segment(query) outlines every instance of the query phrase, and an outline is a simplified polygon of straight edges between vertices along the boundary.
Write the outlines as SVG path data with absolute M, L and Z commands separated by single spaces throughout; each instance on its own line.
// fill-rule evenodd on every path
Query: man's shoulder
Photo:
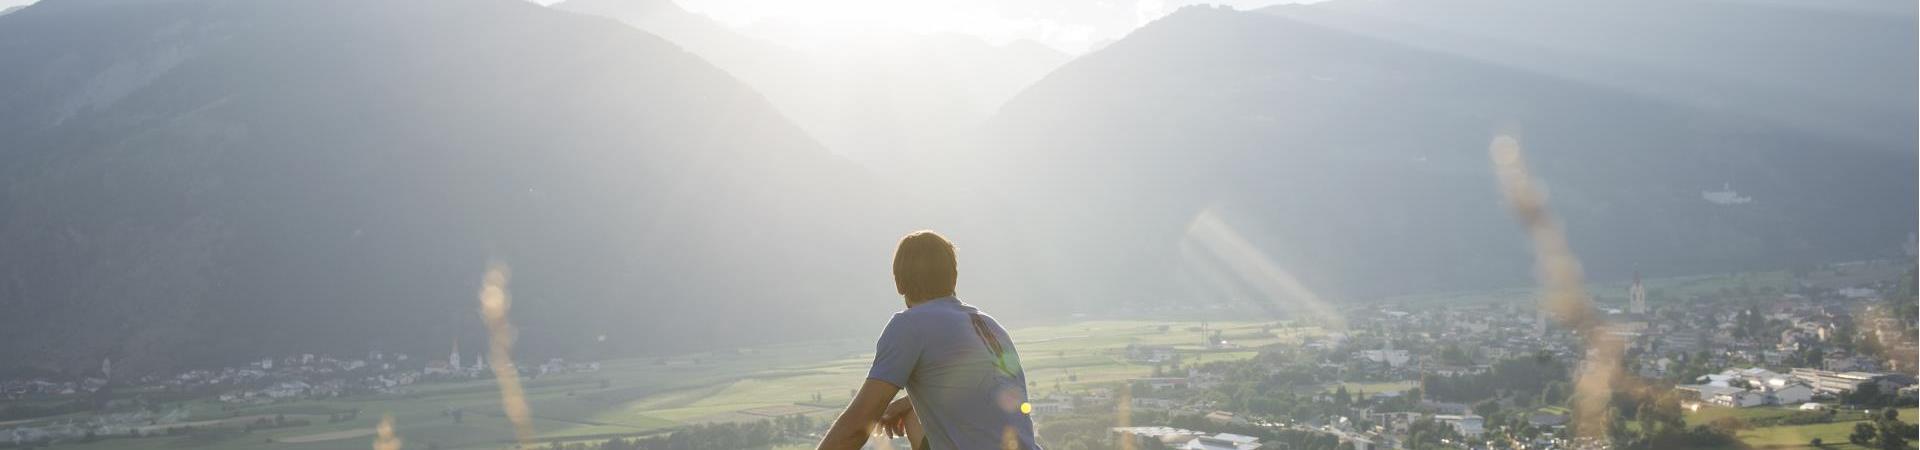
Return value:
M 896 322 L 915 323 L 933 320 L 952 315 L 951 311 L 942 311 L 935 308 L 923 307 L 918 307 L 896 312 L 893 316 L 892 321 Z
M 890 327 L 900 327 L 919 330 L 944 328 L 935 325 L 953 323 L 965 323 L 973 315 L 979 313 L 973 307 L 956 302 L 944 302 L 940 304 L 931 304 L 918 306 L 895 312 L 890 321 Z
M 897 311 L 890 317 L 889 321 L 890 325 L 902 325 L 911 326 L 939 320 L 951 314 L 949 311 L 942 311 L 938 308 L 922 306 L 923 307 L 915 307 Z

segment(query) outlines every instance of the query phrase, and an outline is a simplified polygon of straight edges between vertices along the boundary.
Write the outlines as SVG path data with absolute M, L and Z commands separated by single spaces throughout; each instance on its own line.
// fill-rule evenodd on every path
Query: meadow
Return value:
M 663 433 L 687 424 L 750 421 L 799 413 L 829 420 L 863 380 L 872 353 L 870 340 L 840 340 L 774 345 L 678 356 L 602 361 L 601 370 L 525 379 L 535 439 L 539 443 L 585 441 Z M 111 437 L 89 442 L 59 444 L 57 449 L 104 450 L 165 448 L 226 449 L 368 449 L 377 420 L 390 415 L 407 448 L 471 449 L 512 447 L 511 425 L 502 416 L 498 390 L 490 380 L 413 384 L 409 393 L 286 402 L 266 405 L 230 407 L 213 399 L 196 399 L 161 405 L 189 410 L 189 420 L 206 426 L 235 428 L 256 418 L 282 416 L 290 420 L 307 420 L 311 425 L 199 436 Z M 1224 348 L 1207 348 L 1201 335 L 1201 322 L 1092 321 L 1017 329 L 1013 331 L 1035 398 L 1058 392 L 1072 392 L 1151 375 L 1153 366 L 1129 362 L 1124 354 L 1128 345 L 1170 345 L 1189 363 L 1252 358 L 1258 346 L 1295 341 L 1318 332 L 1312 329 L 1276 329 L 1267 322 L 1206 322 L 1207 333 L 1218 332 L 1232 344 Z M 329 415 L 358 411 L 353 420 L 329 423 Z
M 1843 449 L 1858 449 L 1863 448 L 1848 442 L 1847 437 L 1853 430 L 1855 424 L 1868 419 L 1867 413 L 1859 411 L 1838 412 L 1833 422 L 1807 425 L 1783 425 L 1746 428 L 1736 434 L 1742 442 L 1755 449 L 1798 449 L 1802 448 Z M 1731 417 L 1746 421 L 1789 416 L 1799 411 L 1795 408 L 1780 407 L 1726 408 L 1715 407 L 1687 413 L 1686 420 L 1689 425 L 1704 425 L 1722 418 Z M 1916 415 L 1920 410 L 1911 407 L 1899 409 L 1899 418 L 1908 423 L 1916 423 Z M 1823 442 L 1819 448 L 1810 444 L 1816 438 Z
M 795 414 L 831 420 L 861 383 L 872 355 L 872 339 L 842 339 L 779 344 L 692 354 L 601 361 L 600 371 L 525 379 L 536 443 L 579 442 L 662 434 L 690 424 L 756 421 Z M 502 417 L 498 386 L 488 380 L 415 384 L 407 393 L 293 401 L 267 405 L 231 406 L 210 398 L 166 401 L 161 408 L 187 411 L 187 422 L 235 431 L 211 435 L 132 438 L 116 437 L 57 446 L 79 450 L 172 448 L 239 449 L 368 449 L 374 424 L 383 416 L 393 416 L 397 433 L 410 449 L 492 449 L 513 447 L 512 426 Z M 1154 365 L 1129 361 L 1125 349 L 1132 345 L 1170 345 L 1185 364 L 1253 358 L 1261 346 L 1297 343 L 1325 332 L 1310 325 L 1245 321 L 1202 322 L 1181 317 L 1175 320 L 1095 320 L 1013 329 L 1033 398 L 1080 392 L 1154 374 Z M 1845 438 L 1863 414 L 1843 412 L 1833 423 L 1749 428 L 1739 431 L 1738 438 L 1754 448 L 1811 448 L 1810 439 L 1821 438 L 1825 448 L 1854 448 Z M 1764 288 L 1782 282 L 1784 271 L 1645 280 L 1667 298 L 1732 289 Z M 1529 288 L 1397 297 L 1383 303 L 1532 301 Z M 1709 408 L 1687 414 L 1689 425 L 1705 424 L 1726 416 L 1752 421 L 1794 413 L 1788 408 Z M 1328 383 L 1308 389 L 1373 393 L 1403 391 L 1416 386 L 1412 381 Z M 310 425 L 238 433 L 243 423 L 274 416 L 309 421 Z M 1597 292 L 1624 290 L 1624 284 L 1606 283 L 1593 285 Z M 1208 347 L 1204 336 L 1217 333 L 1228 345 Z M 1911 408 L 1901 410 L 1901 418 L 1912 423 L 1920 414 Z M 774 448 L 810 448 L 812 444 L 795 440 Z M 352 420 L 332 422 L 329 415 L 357 412 Z M 78 413 L 35 421 L 66 420 L 86 414 Z

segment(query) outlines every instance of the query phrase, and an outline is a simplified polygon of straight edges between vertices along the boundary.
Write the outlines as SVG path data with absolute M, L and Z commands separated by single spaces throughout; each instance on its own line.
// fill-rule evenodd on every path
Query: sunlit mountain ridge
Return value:
M 1500 203 L 1486 150 L 1494 134 L 1518 136 L 1595 280 L 1762 269 L 1898 255 L 1914 215 L 1914 59 L 1912 15 L 1846 8 L 1805 14 L 1803 34 L 1776 38 L 1736 20 L 1710 28 L 1656 25 L 1711 16 L 1780 17 L 1771 4 L 1691 1 L 1568 2 L 1495 14 L 1490 1 L 1338 1 L 1249 12 L 1190 6 L 1071 62 L 1051 50 L 939 35 L 865 54 L 831 83 L 803 70 L 812 55 L 739 35 L 669 3 L 574 0 L 550 8 L 513 0 L 47 0 L 0 19 L 0 271 L 0 360 L 47 368 L 95 367 L 104 356 L 130 371 L 296 352 L 439 351 L 449 339 L 478 339 L 473 293 L 488 262 L 512 267 L 515 318 L 528 355 L 651 354 L 810 338 L 870 335 L 898 301 L 886 275 L 894 238 L 915 228 L 940 228 L 959 243 L 962 294 L 1012 324 L 1146 305 L 1250 304 L 1284 315 L 1399 293 L 1530 285 L 1528 242 Z M 1596 51 L 1590 40 L 1626 36 L 1667 53 L 1627 55 Z

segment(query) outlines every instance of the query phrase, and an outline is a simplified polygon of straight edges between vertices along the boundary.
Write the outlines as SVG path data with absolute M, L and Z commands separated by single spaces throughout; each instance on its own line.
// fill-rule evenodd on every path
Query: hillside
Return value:
M 1685 27 L 1651 26 L 1669 8 L 1695 14 L 1779 17 L 1769 6 L 1726 2 L 1630 2 L 1619 9 L 1638 9 L 1599 26 L 1634 30 L 1631 40 L 1682 52 L 1640 65 L 1574 65 L 1581 78 L 1539 68 L 1559 67 L 1563 53 L 1502 53 L 1503 46 L 1455 52 L 1449 40 L 1372 34 L 1336 23 L 1333 17 L 1393 30 L 1386 18 L 1317 12 L 1353 6 L 1348 0 L 1316 4 L 1299 14 L 1188 7 L 1056 71 L 1005 105 L 979 140 L 952 154 L 950 182 L 989 187 L 1024 206 L 1010 215 L 1026 218 L 1053 253 L 1089 262 L 1065 289 L 1093 285 L 1113 299 L 1239 298 L 1287 304 L 1300 294 L 1272 295 L 1293 280 L 1321 298 L 1345 299 L 1405 292 L 1528 284 L 1531 272 L 1525 241 L 1498 202 L 1486 145 L 1497 132 L 1520 135 L 1591 275 L 1605 281 L 1632 273 L 1685 274 L 1897 255 L 1914 217 L 1914 51 L 1910 39 L 1876 39 L 1915 27 L 1912 16 L 1866 13 L 1799 18 L 1821 30 L 1855 29 L 1805 43 L 1806 51 L 1768 52 L 1782 37 L 1759 38 L 1771 24 L 1705 20 L 1729 28 L 1702 34 Z M 1661 70 L 1693 70 L 1681 61 L 1750 65 L 1725 70 L 1828 66 L 1791 75 L 1753 74 L 1766 83 L 1794 81 L 1789 95 L 1750 98 L 1751 85 L 1696 90 L 1721 80 L 1711 72 L 1658 90 Z M 1512 21 L 1460 19 L 1513 47 L 1551 41 L 1526 32 L 1580 32 L 1592 6 Z M 1384 11 L 1408 3 L 1407 17 L 1444 9 L 1448 18 L 1473 17 L 1496 2 L 1372 2 Z M 1259 253 L 1221 254 L 1195 237 L 1240 244 Z M 1816 116 L 1873 119 L 1849 124 L 1796 119 Z M 1158 282 L 1170 274 L 1195 282 Z M 1527 28 L 1508 32 L 1502 26 L 1521 22 Z
M 454 338 L 479 349 L 473 292 L 488 261 L 510 263 L 523 348 L 533 353 L 586 355 L 714 347 L 813 330 L 831 308 L 800 302 L 883 301 L 892 297 L 883 275 L 892 237 L 905 229 L 904 220 L 869 213 L 896 200 L 861 169 L 828 153 L 772 109 L 757 93 L 665 41 L 611 21 L 566 14 L 516 0 L 288 0 L 48 0 L 0 19 L 0 105 L 0 217 L 0 360 L 46 367 L 95 367 L 104 356 L 131 370 L 296 352 L 441 351 Z M 765 335 L 734 334 L 739 323 L 752 323 Z
M 1026 43 L 1002 46 L 940 34 L 890 48 L 839 85 L 818 85 L 785 50 L 714 52 L 687 35 L 729 32 L 666 1 L 573 0 L 555 10 L 515 0 L 48 0 L 0 17 L 0 237 L 0 362 L 56 369 L 93 368 L 106 356 L 128 372 L 299 352 L 440 351 L 455 338 L 479 349 L 473 291 L 490 260 L 512 265 L 515 321 L 528 354 L 594 357 L 720 348 L 792 338 L 871 335 L 898 301 L 886 277 L 893 236 L 932 226 L 957 238 L 962 262 L 961 296 L 1014 322 L 1074 312 L 1108 313 L 1130 306 L 1249 301 L 1283 310 L 1386 295 L 1531 284 L 1528 245 L 1497 197 L 1485 147 L 1496 133 L 1518 134 L 1586 266 L 1596 280 L 1767 269 L 1895 255 L 1914 228 L 1914 57 L 1911 17 L 1877 9 L 1781 10 L 1770 4 L 1638 1 L 1589 7 L 1494 9 L 1482 0 L 1341 0 L 1254 12 L 1190 6 L 1050 72 L 1022 72 L 1059 55 Z M 858 141 L 884 169 L 871 171 L 835 154 L 809 134 Z M 1669 26 L 1658 12 L 1702 22 L 1719 15 L 1769 21 L 1769 27 L 1728 21 L 1710 29 Z M 1643 55 L 1604 53 L 1590 42 L 1626 28 Z M 662 18 L 673 26 L 568 13 L 595 4 L 631 7 L 594 13 Z M 872 105 L 841 116 L 831 103 L 780 103 L 790 93 Z M 1805 35 L 1765 36 L 1783 20 L 1805 25 Z M 851 134 L 820 133 L 799 120 L 827 120 Z M 972 75 L 996 71 L 1038 79 L 1032 84 Z M 758 48 L 758 41 L 717 33 L 713 41 Z
M 1890 146 L 1912 140 L 1914 87 L 1899 64 L 1914 59 L 1915 4 L 1846 0 L 1834 1 L 1722 2 L 1709 0 L 1589 2 L 1554 0 L 1520 3 L 1479 0 L 1412 1 L 1400 0 L 1343 0 L 1306 5 L 1279 5 L 1259 11 L 1436 53 L 1444 53 L 1596 86 L 1630 95 L 1645 96 L 1777 127 Z

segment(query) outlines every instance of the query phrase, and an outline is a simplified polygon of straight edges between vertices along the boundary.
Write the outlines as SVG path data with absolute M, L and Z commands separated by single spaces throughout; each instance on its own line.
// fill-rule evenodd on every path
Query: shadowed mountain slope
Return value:
M 1657 274 L 1787 267 L 1799 263 L 1897 255 L 1915 214 L 1912 39 L 1879 40 L 1914 28 L 1912 15 L 1862 13 L 1815 17 L 1780 17 L 1765 6 L 1735 2 L 1620 2 L 1645 13 L 1613 15 L 1613 32 L 1675 52 L 1632 66 L 1582 60 L 1579 54 L 1500 52 L 1499 47 L 1454 51 L 1450 41 L 1367 31 L 1377 23 L 1311 8 L 1344 9 L 1350 0 L 1339 0 L 1279 13 L 1188 7 L 1059 69 L 1005 105 L 973 147 L 950 154 L 954 182 L 976 182 L 1025 205 L 1021 212 L 1064 261 L 1087 261 L 1084 282 L 1122 299 L 1239 297 L 1287 304 L 1300 294 L 1274 295 L 1292 279 L 1324 298 L 1355 298 L 1426 290 L 1522 285 L 1531 276 L 1524 239 L 1499 204 L 1486 150 L 1492 136 L 1508 132 L 1520 137 L 1590 271 L 1600 279 L 1624 277 L 1635 270 Z M 1516 48 L 1542 43 L 1531 34 L 1581 29 L 1582 8 L 1481 25 L 1491 39 Z M 1814 67 L 1792 75 L 1753 74 L 1754 83 L 1696 91 L 1721 79 L 1716 71 L 1697 78 L 1686 60 L 1715 65 L 1746 61 L 1750 70 Z M 1437 8 L 1468 17 L 1512 2 L 1361 2 L 1413 16 Z M 1806 22 L 1824 30 L 1853 29 L 1788 52 L 1772 48 L 1785 38 L 1753 37 Z M 1702 33 L 1683 25 L 1662 26 L 1670 9 L 1730 30 Z M 1754 88 L 1791 81 L 1790 92 L 1767 98 L 1747 97 Z M 1706 21 L 1705 14 L 1764 16 L 1785 22 Z M 1208 241 L 1230 241 L 1258 252 L 1218 254 Z M 1873 119 L 1859 124 L 1796 119 L 1817 116 Z M 1564 57 L 1586 65 L 1559 72 Z M 1158 283 L 1168 273 L 1192 282 Z M 1852 45 L 1854 52 L 1814 51 Z
M 306 1 L 192 0 L 158 1 L 49 0 L 0 19 L 0 105 L 0 244 L 0 359 L 52 366 L 88 367 L 109 356 L 130 369 L 307 351 L 436 350 L 477 330 L 474 293 L 490 259 L 513 267 L 514 312 L 527 351 L 582 355 L 715 347 L 814 330 L 832 308 L 807 302 L 890 298 L 884 263 L 904 222 L 872 215 L 892 196 L 861 169 L 830 154 L 775 112 L 757 93 L 668 42 L 612 21 L 563 13 L 513 0 Z M 743 322 L 765 335 L 735 334 Z

